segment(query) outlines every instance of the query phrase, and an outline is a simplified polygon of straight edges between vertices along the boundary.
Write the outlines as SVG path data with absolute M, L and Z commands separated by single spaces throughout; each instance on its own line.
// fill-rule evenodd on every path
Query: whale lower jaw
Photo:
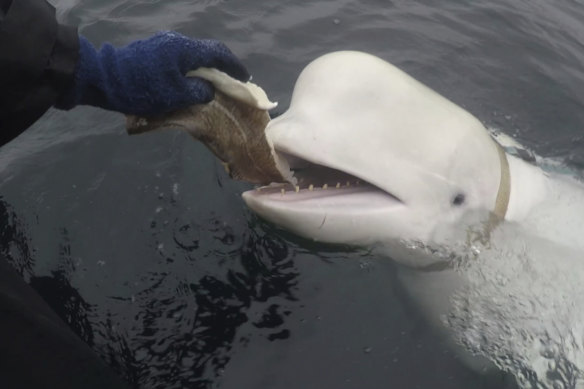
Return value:
M 270 207 L 283 211 L 304 211 L 313 210 L 320 213 L 324 211 L 338 213 L 365 212 L 369 210 L 378 210 L 389 207 L 404 206 L 401 202 L 389 194 L 368 184 L 352 184 L 337 187 L 323 187 L 315 188 L 311 186 L 300 189 L 287 184 L 268 186 L 244 192 L 243 197 L 247 204 L 255 211 L 260 204 L 264 207 Z
M 300 189 L 287 185 L 274 185 L 244 192 L 242 196 L 248 207 L 263 219 L 297 235 L 312 240 L 334 244 L 359 245 L 378 242 L 380 238 L 379 232 L 383 230 L 384 220 L 404 209 L 405 205 L 394 197 L 387 193 L 369 184 L 346 184 L 338 188 L 334 187 L 311 187 Z
M 392 194 L 366 181 L 366 176 L 358 177 L 334 168 L 321 165 L 276 150 L 280 158 L 284 158 L 290 166 L 297 184 L 274 184 L 244 192 L 242 196 L 250 208 L 266 218 L 271 220 L 271 211 L 280 213 L 285 212 L 313 212 L 318 215 L 327 214 L 337 214 L 366 213 L 370 211 L 378 211 L 403 206 L 404 202 Z

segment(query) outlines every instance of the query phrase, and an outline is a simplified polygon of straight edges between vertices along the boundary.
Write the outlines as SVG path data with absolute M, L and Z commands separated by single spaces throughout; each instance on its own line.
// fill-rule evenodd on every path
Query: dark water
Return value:
M 102 357 L 136 388 L 514 388 L 512 380 L 504 376 L 480 376 L 464 367 L 408 304 L 395 281 L 395 268 L 389 260 L 302 242 L 258 220 L 244 206 L 239 194 L 250 186 L 231 181 L 209 152 L 182 133 L 172 131 L 129 138 L 124 132 L 123 116 L 85 107 L 67 113 L 52 111 L 26 133 L 0 151 L 0 192 L 6 223 L 2 230 L 2 248 L 13 264 L 70 325 Z M 80 32 L 97 44 L 106 41 L 121 45 L 163 29 L 172 29 L 194 37 L 212 37 L 225 41 L 245 62 L 255 79 L 284 110 L 288 104 L 295 79 L 307 62 L 326 52 L 347 48 L 366 51 L 387 59 L 478 116 L 486 124 L 501 129 L 544 156 L 555 156 L 578 168 L 584 164 L 584 44 L 584 6 L 578 1 L 382 1 L 316 0 L 258 1 L 168 1 L 54 0 L 62 20 L 80 25 Z

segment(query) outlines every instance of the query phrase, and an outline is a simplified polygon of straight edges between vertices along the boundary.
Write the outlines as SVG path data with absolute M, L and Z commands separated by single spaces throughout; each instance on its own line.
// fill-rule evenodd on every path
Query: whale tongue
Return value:
M 153 117 L 127 116 L 126 126 L 127 132 L 131 135 L 167 128 L 178 128 L 186 131 L 197 140 L 205 144 L 221 161 L 232 178 L 258 184 L 269 184 L 273 182 L 295 182 L 286 163 L 276 155 L 273 147 L 266 138 L 265 129 L 270 120 L 267 110 L 277 105 L 269 101 L 262 89 L 252 83 L 242 83 L 215 69 L 200 69 L 187 75 L 205 78 L 213 83 L 216 89 L 214 99 L 206 104 L 195 105 L 169 113 Z

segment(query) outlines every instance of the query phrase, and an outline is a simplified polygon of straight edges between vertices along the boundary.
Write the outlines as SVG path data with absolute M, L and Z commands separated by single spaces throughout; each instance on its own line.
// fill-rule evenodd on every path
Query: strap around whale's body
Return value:
M 505 152 L 501 145 L 497 141 L 493 140 L 498 152 L 500 163 L 500 180 L 499 187 L 493 211 L 493 217 L 497 219 L 496 224 L 491 226 L 493 228 L 500 222 L 504 220 L 507 212 L 510 198 L 511 184 L 509 163 Z

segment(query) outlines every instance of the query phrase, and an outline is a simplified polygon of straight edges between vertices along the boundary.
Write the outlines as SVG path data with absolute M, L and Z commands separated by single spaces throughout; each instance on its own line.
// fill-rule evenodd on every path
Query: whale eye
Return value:
M 465 196 L 463 193 L 459 193 L 453 198 L 452 203 L 454 206 L 458 206 L 462 205 L 465 201 Z

